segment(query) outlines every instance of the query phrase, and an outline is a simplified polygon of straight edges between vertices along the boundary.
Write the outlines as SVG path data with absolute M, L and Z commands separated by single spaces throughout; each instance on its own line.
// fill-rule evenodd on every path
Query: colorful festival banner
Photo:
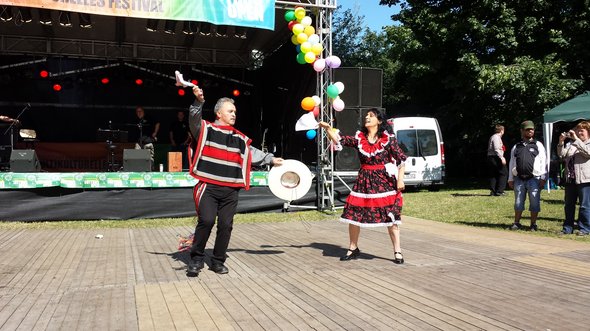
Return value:
M 260 28 L 274 30 L 275 12 L 275 0 L 0 0 L 0 5 L 42 8 L 65 11 L 86 13 L 100 15 L 171 20 L 208 22 L 218 25 L 229 25 Z
M 89 189 L 118 188 L 166 188 L 191 187 L 196 184 L 196 180 L 187 172 L 126 172 L 84 173 L 17 173 L 8 172 L 4 173 L 0 173 L 0 189 L 25 189 L 51 187 L 78 188 Z M 251 186 L 268 186 L 267 176 L 269 172 L 261 171 L 252 171 L 250 178 Z

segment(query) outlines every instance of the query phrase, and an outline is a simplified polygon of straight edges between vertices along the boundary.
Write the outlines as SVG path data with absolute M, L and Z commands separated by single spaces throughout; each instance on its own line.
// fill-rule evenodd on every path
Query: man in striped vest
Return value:
M 228 269 L 224 264 L 233 226 L 233 218 L 236 212 L 238 201 L 238 193 L 241 188 L 249 189 L 250 171 L 251 165 L 281 165 L 284 160 L 269 153 L 265 153 L 251 146 L 251 139 L 233 127 L 236 119 L 236 109 L 233 98 L 222 98 L 218 100 L 214 108 L 216 120 L 212 123 L 202 119 L 202 112 L 205 99 L 203 92 L 197 85 L 193 89 L 196 99 L 189 109 L 189 126 L 195 141 L 193 155 L 190 155 L 190 174 L 198 180 L 193 193 L 198 220 L 190 253 L 191 259 L 188 266 L 187 276 L 192 277 L 197 276 L 200 270 L 204 267 L 205 247 L 217 218 L 217 230 L 210 270 L 220 274 L 228 274 Z

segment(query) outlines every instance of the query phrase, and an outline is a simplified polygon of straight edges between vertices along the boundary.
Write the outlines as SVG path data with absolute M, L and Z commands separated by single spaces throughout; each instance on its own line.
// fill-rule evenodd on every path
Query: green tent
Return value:
M 551 123 L 563 121 L 566 122 L 571 122 L 583 119 L 590 119 L 590 91 L 586 91 L 572 99 L 568 100 L 548 111 L 544 115 L 544 123 Z

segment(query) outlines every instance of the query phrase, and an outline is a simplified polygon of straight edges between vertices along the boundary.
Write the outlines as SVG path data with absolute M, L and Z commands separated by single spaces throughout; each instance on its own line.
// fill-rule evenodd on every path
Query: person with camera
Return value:
M 574 172 L 574 155 L 577 150 L 572 144 L 569 132 L 562 132 L 559 137 L 559 141 L 557 147 L 557 153 L 560 159 L 564 164 L 564 171 L 561 184 L 564 188 L 564 213 L 565 218 L 562 227 L 561 233 L 566 235 L 568 234 L 572 234 L 574 230 L 576 204 L 578 197 Z
M 524 208 L 527 194 L 529 198 L 530 224 L 530 231 L 537 231 L 538 228 L 536 223 L 538 215 L 540 211 L 540 194 L 547 178 L 546 155 L 546 151 L 542 143 L 534 139 L 535 127 L 532 121 L 528 120 L 521 123 L 521 134 L 522 140 L 512 147 L 509 168 L 508 186 L 514 190 L 515 196 L 515 202 L 514 206 L 515 214 L 514 222 L 510 228 L 512 230 L 518 230 L 523 228 L 520 222 Z
M 571 139 L 571 143 L 566 151 L 569 155 L 569 165 L 566 160 L 567 177 L 575 184 L 575 192 L 580 203 L 578 219 L 579 231 L 578 236 L 586 236 L 590 234 L 590 133 L 590 121 L 582 121 L 576 125 L 576 127 L 568 132 L 560 135 L 558 147 L 558 152 L 560 145 L 563 150 L 563 141 L 567 138 Z M 572 233 L 576 199 L 571 192 L 566 191 L 566 199 L 564 208 L 566 213 L 566 217 L 563 233 Z M 569 231 L 570 227 L 566 228 L 566 224 L 572 226 L 572 231 Z

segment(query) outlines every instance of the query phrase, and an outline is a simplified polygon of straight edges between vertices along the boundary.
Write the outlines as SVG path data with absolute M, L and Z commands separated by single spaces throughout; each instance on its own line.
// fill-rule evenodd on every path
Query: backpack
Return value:
M 517 175 L 520 178 L 525 180 L 533 177 L 534 161 L 539 152 L 536 140 L 525 142 L 519 142 L 515 147 L 514 155 L 515 159 Z

